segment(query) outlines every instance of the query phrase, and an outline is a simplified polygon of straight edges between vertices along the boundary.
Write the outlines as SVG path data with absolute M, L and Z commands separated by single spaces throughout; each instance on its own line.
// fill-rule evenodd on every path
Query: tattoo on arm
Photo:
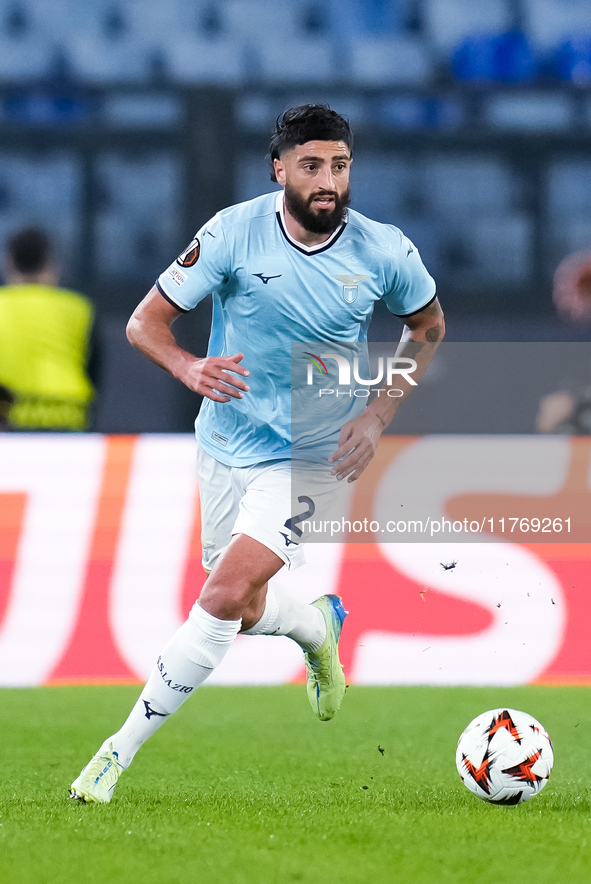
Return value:
M 417 341 L 405 341 L 399 345 L 396 355 L 400 357 L 408 357 L 412 358 L 416 357 L 421 350 L 426 346 L 425 342 Z
M 435 326 L 435 327 L 428 329 L 425 334 L 426 340 L 431 343 L 434 343 L 438 341 L 440 336 L 441 330 L 440 326 Z
M 376 414 L 377 417 L 381 423 L 384 429 L 386 428 L 386 424 L 382 418 L 379 414 Z

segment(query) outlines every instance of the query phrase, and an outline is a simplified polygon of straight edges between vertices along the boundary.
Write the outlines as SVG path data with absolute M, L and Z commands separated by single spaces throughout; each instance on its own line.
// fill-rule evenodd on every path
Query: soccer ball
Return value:
M 548 734 L 538 721 L 525 712 L 502 708 L 483 713 L 473 720 L 460 736 L 456 753 L 456 765 L 462 781 L 471 792 L 485 802 L 500 805 L 514 805 L 524 802 L 540 792 L 547 782 L 553 766 L 553 748 Z

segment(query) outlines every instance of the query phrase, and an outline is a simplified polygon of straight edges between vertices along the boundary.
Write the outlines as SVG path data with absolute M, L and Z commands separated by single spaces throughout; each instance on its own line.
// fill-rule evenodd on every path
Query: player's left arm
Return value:
M 382 387 L 362 414 L 345 424 L 341 431 L 338 448 L 328 460 L 335 465 L 331 472 L 339 479 L 346 479 L 350 482 L 357 480 L 375 454 L 381 435 L 390 423 L 400 406 L 423 375 L 445 333 L 444 315 L 436 297 L 428 306 L 414 314 L 404 318 L 405 326 L 396 356 L 414 359 L 417 367 L 408 373 L 416 383 L 412 385 L 404 374 L 396 375 L 396 380 L 391 385 Z M 396 397 L 390 397 L 387 390 L 395 388 L 402 393 Z

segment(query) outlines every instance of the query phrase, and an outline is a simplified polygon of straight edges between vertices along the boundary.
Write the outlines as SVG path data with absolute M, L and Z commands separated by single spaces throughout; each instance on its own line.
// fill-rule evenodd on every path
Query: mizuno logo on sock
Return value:
M 144 700 L 145 710 L 145 717 L 149 720 L 154 715 L 162 717 L 167 717 L 168 713 L 160 713 L 155 710 L 149 705 L 148 701 Z

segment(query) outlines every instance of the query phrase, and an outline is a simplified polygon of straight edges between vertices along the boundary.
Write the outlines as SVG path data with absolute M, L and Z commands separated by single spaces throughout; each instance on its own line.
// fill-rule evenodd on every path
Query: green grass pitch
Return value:
M 509 689 L 349 688 L 340 714 L 330 723 L 317 722 L 310 711 L 302 685 L 273 688 L 203 688 L 141 749 L 131 769 L 123 775 L 110 805 L 84 806 L 66 799 L 67 787 L 106 735 L 117 729 L 140 691 L 137 686 L 0 690 L 0 749 L 3 760 L 0 793 L 0 880 L 12 884 L 172 884 L 190 882 L 209 884 L 383 884 L 397 882 L 424 884 L 509 884 L 521 879 L 543 884 L 587 884 L 591 879 L 591 689 L 533 687 Z M 552 737 L 555 751 L 555 770 L 545 790 L 530 802 L 512 809 L 483 805 L 464 788 L 454 767 L 455 746 L 461 730 L 480 712 L 502 705 L 525 710 L 540 719 Z

